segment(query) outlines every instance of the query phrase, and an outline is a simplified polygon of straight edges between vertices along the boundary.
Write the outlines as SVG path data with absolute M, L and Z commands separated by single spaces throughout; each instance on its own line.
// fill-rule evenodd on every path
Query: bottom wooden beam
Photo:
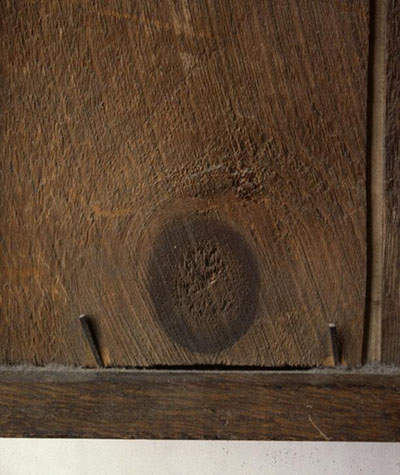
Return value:
M 0 370 L 0 436 L 19 437 L 48 437 L 194 439 L 313 440 L 400 441 L 400 371 L 393 371 L 386 373 L 325 371 L 285 372 L 251 371 L 202 371 L 88 370 L 46 370 L 22 369 Z

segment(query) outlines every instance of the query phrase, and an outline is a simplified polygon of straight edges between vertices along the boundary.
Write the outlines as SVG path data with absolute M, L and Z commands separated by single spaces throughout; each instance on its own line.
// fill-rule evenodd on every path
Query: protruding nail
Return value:
M 96 340 L 93 330 L 91 322 L 90 317 L 86 315 L 81 315 L 79 318 L 81 323 L 84 334 L 87 340 L 93 355 L 98 366 L 102 368 L 105 367 L 99 351 Z
M 340 355 L 339 342 L 336 325 L 333 323 L 329 323 L 330 336 L 332 355 L 334 363 L 334 367 L 339 366 L 340 362 Z

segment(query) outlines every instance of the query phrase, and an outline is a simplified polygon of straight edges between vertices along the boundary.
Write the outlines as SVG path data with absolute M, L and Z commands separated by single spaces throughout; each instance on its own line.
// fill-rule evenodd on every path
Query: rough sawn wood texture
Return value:
M 192 1 L 1 1 L 1 122 L 3 155 L 0 175 L 1 287 L 0 363 L 95 365 L 79 326 L 78 315 L 87 313 L 95 319 L 102 358 L 107 366 L 218 364 L 276 367 L 284 365 L 312 366 L 331 363 L 328 322 L 336 323 L 343 348 L 343 363 L 351 366 L 360 363 L 365 301 L 366 251 L 365 154 L 369 2 L 360 0 Z

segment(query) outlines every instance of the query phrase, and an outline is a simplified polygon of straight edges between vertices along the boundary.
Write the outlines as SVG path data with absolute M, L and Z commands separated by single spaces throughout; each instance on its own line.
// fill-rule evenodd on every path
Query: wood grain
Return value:
M 322 440 L 400 441 L 400 373 L 375 374 L 347 372 L 248 372 L 240 371 L 210 372 L 85 370 L 65 371 L 50 371 L 34 370 L 4 371 L 0 371 L 0 435 L 11 437 L 60 437 L 205 439 Z
M 382 362 L 400 364 L 400 52 L 398 47 L 400 34 L 400 2 L 396 0 L 387 0 L 387 14 L 386 33 L 387 37 L 386 52 L 386 114 L 384 144 L 384 204 L 383 277 L 382 302 Z
M 369 93 L 368 101 L 367 178 L 367 219 L 368 231 L 367 288 L 366 315 L 364 339 L 365 340 L 363 362 L 381 362 L 382 324 L 382 294 L 383 272 L 383 205 L 384 201 L 383 182 L 383 157 L 386 101 L 385 92 L 386 76 L 385 72 L 386 60 L 386 1 L 371 2 L 370 19 L 370 43 L 368 87 Z
M 328 322 L 336 324 L 343 349 L 342 363 L 352 366 L 360 363 L 365 299 L 366 253 L 365 154 L 369 0 L 171 1 L 86 0 L 78 1 L 1 1 L 2 133 L 3 155 L 0 182 L 1 288 L 0 363 L 96 365 L 79 327 L 79 315 L 87 314 L 96 322 L 101 355 L 106 366 L 207 365 L 308 366 L 331 364 Z

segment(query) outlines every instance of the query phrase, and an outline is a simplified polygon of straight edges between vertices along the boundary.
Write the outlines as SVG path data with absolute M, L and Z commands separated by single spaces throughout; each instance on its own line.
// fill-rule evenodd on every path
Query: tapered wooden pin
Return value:
M 82 326 L 83 332 L 87 340 L 98 367 L 104 368 L 104 364 L 99 351 L 94 333 L 90 319 L 87 315 L 81 315 L 79 318 Z
M 334 365 L 335 367 L 340 365 L 340 355 L 339 342 L 336 325 L 333 323 L 329 323 L 330 337 L 332 354 Z

